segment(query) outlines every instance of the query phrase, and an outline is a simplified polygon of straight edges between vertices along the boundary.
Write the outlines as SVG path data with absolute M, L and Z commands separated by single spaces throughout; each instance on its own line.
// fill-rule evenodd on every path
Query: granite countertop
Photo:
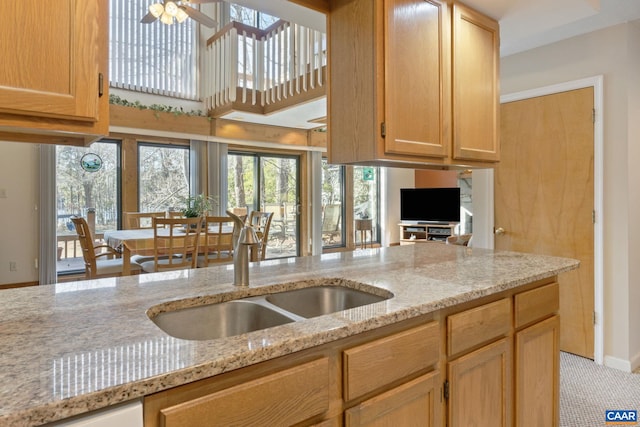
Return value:
M 571 259 L 434 244 L 421 244 L 261 262 L 250 267 L 251 286 L 247 288 L 234 287 L 232 265 L 126 277 L 75 282 L 0 291 L 1 314 L 0 319 L 0 426 L 38 425 L 137 398 L 152 393 L 424 314 L 578 268 L 579 262 Z M 394 297 L 383 302 L 229 338 L 204 341 L 181 340 L 167 335 L 148 318 L 146 312 L 149 308 L 176 300 L 197 298 L 201 301 L 217 301 L 272 292 L 289 287 L 313 285 L 327 278 L 363 283 L 392 292 Z

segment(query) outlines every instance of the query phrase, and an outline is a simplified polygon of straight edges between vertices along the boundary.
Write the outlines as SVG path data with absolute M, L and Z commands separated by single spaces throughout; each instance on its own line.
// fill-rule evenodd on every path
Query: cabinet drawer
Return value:
M 328 410 L 329 402 L 329 360 L 327 357 L 310 362 L 192 400 L 163 409 L 160 416 L 163 427 L 172 427 L 201 426 L 205 419 L 208 426 L 249 425 L 290 425 L 298 423 Z
M 344 398 L 348 401 L 434 365 L 439 359 L 440 346 L 439 327 L 438 322 L 431 322 L 424 325 L 346 350 L 343 354 L 344 378 Z
M 557 282 L 515 295 L 514 299 L 515 321 L 515 327 L 518 328 L 525 325 L 553 314 L 559 310 L 559 285 Z
M 507 334 L 510 330 L 511 326 L 511 300 L 506 298 L 501 300 L 459 313 L 452 315 L 447 318 L 448 339 L 448 355 L 452 356 L 472 348 L 478 345 Z

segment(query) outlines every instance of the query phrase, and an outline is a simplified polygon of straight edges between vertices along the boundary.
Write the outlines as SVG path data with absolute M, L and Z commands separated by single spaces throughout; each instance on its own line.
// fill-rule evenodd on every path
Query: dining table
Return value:
M 141 229 L 111 230 L 104 231 L 103 238 L 105 243 L 122 253 L 123 265 L 122 276 L 131 275 L 131 256 L 134 254 L 150 256 L 154 254 L 154 228 L 143 228 Z M 233 227 L 224 226 L 222 231 L 226 234 L 233 234 Z M 206 233 L 202 232 L 200 238 L 200 246 L 205 247 Z M 164 230 L 160 229 L 159 233 L 168 233 L 169 230 Z M 179 232 L 179 230 L 174 230 L 174 233 Z

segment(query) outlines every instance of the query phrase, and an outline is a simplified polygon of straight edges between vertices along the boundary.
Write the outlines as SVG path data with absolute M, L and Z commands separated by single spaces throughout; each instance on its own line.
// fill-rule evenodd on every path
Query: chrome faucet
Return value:
M 234 252 L 233 256 L 234 266 L 234 286 L 249 286 L 249 247 L 259 244 L 259 240 L 254 229 L 251 225 L 248 225 L 239 217 L 228 210 L 225 212 L 233 219 L 235 224 L 233 237 L 234 241 Z

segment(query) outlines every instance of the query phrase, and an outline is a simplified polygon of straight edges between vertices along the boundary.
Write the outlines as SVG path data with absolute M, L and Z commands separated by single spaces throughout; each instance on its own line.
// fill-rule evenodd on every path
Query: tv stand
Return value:
M 420 223 L 400 223 L 400 245 L 405 245 L 409 244 L 430 242 L 431 243 L 445 243 L 447 238 L 448 237 L 454 234 L 454 230 L 458 223 L 451 223 L 443 224 L 418 222 Z

